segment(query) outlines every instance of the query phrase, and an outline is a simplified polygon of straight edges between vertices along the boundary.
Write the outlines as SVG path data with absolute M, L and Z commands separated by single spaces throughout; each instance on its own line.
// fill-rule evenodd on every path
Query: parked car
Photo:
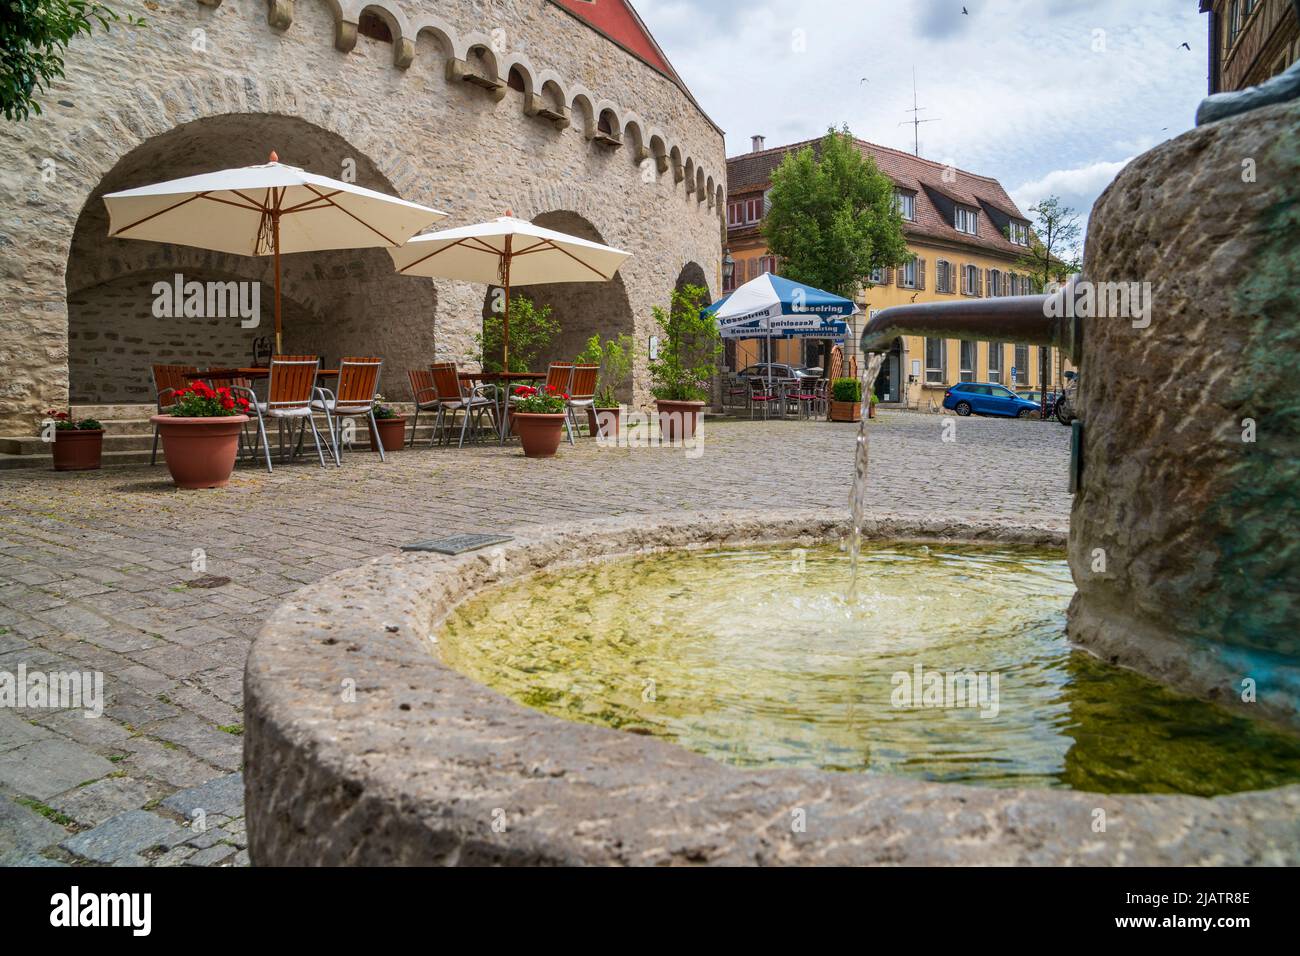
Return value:
M 770 366 L 772 379 L 810 379 L 815 380 L 824 376 L 821 368 L 779 363 L 761 363 L 748 366 L 738 374 L 744 378 L 767 378 Z
M 1038 404 L 1024 399 L 1004 386 L 992 383 L 961 382 L 947 388 L 942 405 L 946 409 L 951 410 L 964 417 L 972 414 L 1028 418 L 1039 410 Z
M 1018 397 L 1031 402 L 1037 406 L 1042 407 L 1043 394 L 1041 390 L 1022 390 L 1017 392 Z M 1053 415 L 1058 395 L 1054 392 L 1049 391 L 1046 397 L 1045 417 L 1050 417 Z

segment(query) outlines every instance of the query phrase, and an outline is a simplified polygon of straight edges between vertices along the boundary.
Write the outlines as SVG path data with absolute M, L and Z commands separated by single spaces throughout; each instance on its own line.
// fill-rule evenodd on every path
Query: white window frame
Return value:
M 869 278 L 869 282 L 874 285 L 882 285 L 885 281 L 885 267 L 877 267 L 871 271 Z
M 745 223 L 750 224 L 759 222 L 762 218 L 764 205 L 764 201 L 762 197 L 745 199 Z
M 963 266 L 965 282 L 968 291 L 966 294 L 979 297 L 980 293 L 980 278 L 979 267 L 973 264 L 968 264 Z
M 988 277 L 989 288 L 988 293 L 989 297 L 996 297 L 1004 295 L 1004 273 L 1000 270 L 995 268 L 989 270 Z
M 895 206 L 904 220 L 915 221 L 915 194 L 910 193 L 899 190 L 895 191 Z
M 978 215 L 977 211 L 968 207 L 959 205 L 955 207 L 954 220 L 954 225 L 957 231 L 974 236 L 978 236 Z
M 1001 384 L 1002 371 L 1003 349 L 1002 343 L 995 343 L 989 342 L 987 346 L 987 360 L 988 382 Z
M 1010 222 L 1010 241 L 1014 244 L 1028 246 L 1028 225 L 1017 221 Z
M 898 266 L 900 287 L 904 288 L 915 289 L 917 276 L 917 260 L 914 258 Z
M 976 381 L 978 358 L 977 342 L 973 340 L 959 340 L 959 379 L 963 382 L 972 382 Z M 969 365 L 967 361 L 969 351 Z
M 766 274 L 772 274 L 776 273 L 776 256 L 760 256 L 758 261 L 759 275 Z
M 924 341 L 924 358 L 925 362 L 924 381 L 927 386 L 946 386 L 947 382 L 946 364 L 947 352 L 945 339 L 926 337 Z M 932 367 L 930 363 L 930 346 L 933 341 L 939 343 L 940 357 L 940 363 L 938 367 Z

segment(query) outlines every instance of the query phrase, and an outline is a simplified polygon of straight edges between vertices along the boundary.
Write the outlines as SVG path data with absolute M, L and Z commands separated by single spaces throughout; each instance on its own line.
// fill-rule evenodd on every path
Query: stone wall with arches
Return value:
M 75 39 L 67 60 L 67 76 L 48 91 L 43 115 L 10 126 L 0 148 L 0 233 L 6 282 L 0 287 L 0 432 L 26 427 L 33 411 L 69 401 L 70 325 L 88 290 L 167 269 L 267 280 L 268 263 L 258 260 L 216 261 L 206 252 L 96 237 L 94 215 L 107 184 L 120 189 L 173 177 L 157 163 L 137 163 L 120 176 L 122 161 L 149 144 L 186 142 L 203 167 L 175 175 L 259 162 L 274 148 L 284 162 L 338 178 L 374 176 L 375 188 L 450 212 L 446 226 L 472 223 L 510 211 L 523 219 L 565 209 L 585 219 L 609 242 L 634 254 L 620 273 L 637 337 L 649 337 L 651 306 L 665 302 L 683 261 L 701 262 L 716 294 L 725 160 L 722 134 L 677 84 L 545 0 L 380 0 L 183 0 L 162 6 L 142 0 L 120 0 L 120 12 L 144 15 L 149 26 Z M 286 298 L 317 321 L 319 352 L 368 342 L 389 353 L 385 382 L 404 381 L 404 368 L 437 357 L 469 361 L 481 320 L 482 286 L 384 275 L 382 250 L 286 256 Z M 230 135 L 161 140 L 205 123 L 229 123 Z M 636 374 L 635 401 L 648 399 L 643 367 Z M 304 139 L 291 129 L 298 123 L 320 132 Z

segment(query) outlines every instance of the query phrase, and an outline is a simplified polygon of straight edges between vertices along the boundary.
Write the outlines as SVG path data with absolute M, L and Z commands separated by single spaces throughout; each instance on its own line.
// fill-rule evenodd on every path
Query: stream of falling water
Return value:
M 855 475 L 850 499 L 851 517 L 850 552 L 851 564 L 850 582 L 847 597 L 850 606 L 856 601 L 860 553 L 863 531 L 866 521 L 868 485 L 869 441 L 868 423 L 872 391 L 885 357 L 885 353 L 868 353 L 865 357 L 862 381 L 862 404 L 855 453 Z

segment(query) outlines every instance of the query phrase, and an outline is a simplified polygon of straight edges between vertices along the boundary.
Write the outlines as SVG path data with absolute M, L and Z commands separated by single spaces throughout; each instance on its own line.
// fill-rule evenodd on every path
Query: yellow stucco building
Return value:
M 1017 263 L 1028 249 L 1029 222 L 996 180 L 859 140 L 856 145 L 894 182 L 908 247 L 916 259 L 898 268 L 881 270 L 857 297 L 864 316 L 855 321 L 846 352 L 855 357 L 862 322 L 881 309 L 908 303 L 1031 293 L 1031 280 Z M 926 409 L 941 402 L 945 387 L 959 381 L 997 382 L 1024 391 L 1042 386 L 1040 347 L 901 336 L 887 356 L 875 386 L 882 403 Z M 728 249 L 736 265 L 728 290 L 767 272 L 780 272 L 778 261 L 769 254 L 760 232 L 772 173 L 788 153 L 817 144 L 815 140 L 767 150 L 757 136 L 750 153 L 728 159 Z M 822 365 L 828 346 L 820 341 L 782 340 L 771 343 L 772 361 Z M 726 365 L 735 372 L 764 359 L 768 345 L 760 339 L 726 344 Z M 1047 387 L 1060 388 L 1062 368 L 1056 350 L 1049 350 Z

